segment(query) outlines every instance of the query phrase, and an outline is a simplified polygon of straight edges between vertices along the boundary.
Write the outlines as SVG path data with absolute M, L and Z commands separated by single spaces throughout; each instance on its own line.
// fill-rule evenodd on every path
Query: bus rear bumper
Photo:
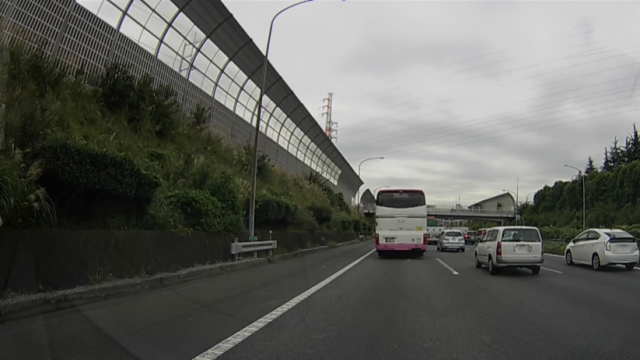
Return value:
M 426 245 L 422 244 L 395 244 L 376 244 L 376 250 L 379 251 L 415 251 L 426 252 Z

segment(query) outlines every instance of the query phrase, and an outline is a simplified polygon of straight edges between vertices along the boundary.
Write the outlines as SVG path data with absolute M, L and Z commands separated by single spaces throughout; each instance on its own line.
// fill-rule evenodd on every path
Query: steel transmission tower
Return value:
M 325 121 L 325 134 L 332 140 L 337 142 L 338 128 L 338 123 L 332 120 L 332 109 L 333 93 L 329 92 L 327 97 L 323 99 L 321 111 L 321 116 Z

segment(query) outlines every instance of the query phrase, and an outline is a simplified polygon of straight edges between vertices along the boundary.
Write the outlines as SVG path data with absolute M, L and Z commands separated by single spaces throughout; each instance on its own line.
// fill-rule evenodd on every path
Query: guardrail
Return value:
M 236 261 L 238 258 L 239 254 L 249 252 L 254 252 L 254 257 L 257 257 L 259 251 L 268 250 L 271 257 L 273 250 L 277 248 L 277 240 L 270 240 L 268 241 L 262 241 L 242 242 L 238 242 L 238 241 L 231 243 L 231 254 L 234 255 Z

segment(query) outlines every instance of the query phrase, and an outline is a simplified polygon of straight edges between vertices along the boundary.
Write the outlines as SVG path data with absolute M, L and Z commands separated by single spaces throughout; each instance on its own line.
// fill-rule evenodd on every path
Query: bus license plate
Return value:
M 385 237 L 385 242 L 388 243 L 394 243 L 395 241 L 395 237 Z

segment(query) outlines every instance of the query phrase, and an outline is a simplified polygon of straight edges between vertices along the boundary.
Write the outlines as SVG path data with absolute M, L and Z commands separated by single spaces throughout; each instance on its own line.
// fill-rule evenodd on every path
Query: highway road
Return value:
M 223 349 L 219 359 L 599 359 L 640 359 L 640 345 L 636 342 L 640 317 L 640 270 L 612 269 L 596 272 L 587 267 L 565 265 L 561 257 L 546 255 L 543 269 L 538 276 L 532 276 L 528 270 L 510 269 L 493 276 L 473 265 L 471 247 L 464 253 L 438 253 L 432 247 L 423 258 L 378 258 L 368 242 L 319 252 L 305 256 L 138 294 L 79 306 L 66 310 L 0 323 L 1 359 L 192 359 L 203 353 L 212 359 L 213 350 Z

